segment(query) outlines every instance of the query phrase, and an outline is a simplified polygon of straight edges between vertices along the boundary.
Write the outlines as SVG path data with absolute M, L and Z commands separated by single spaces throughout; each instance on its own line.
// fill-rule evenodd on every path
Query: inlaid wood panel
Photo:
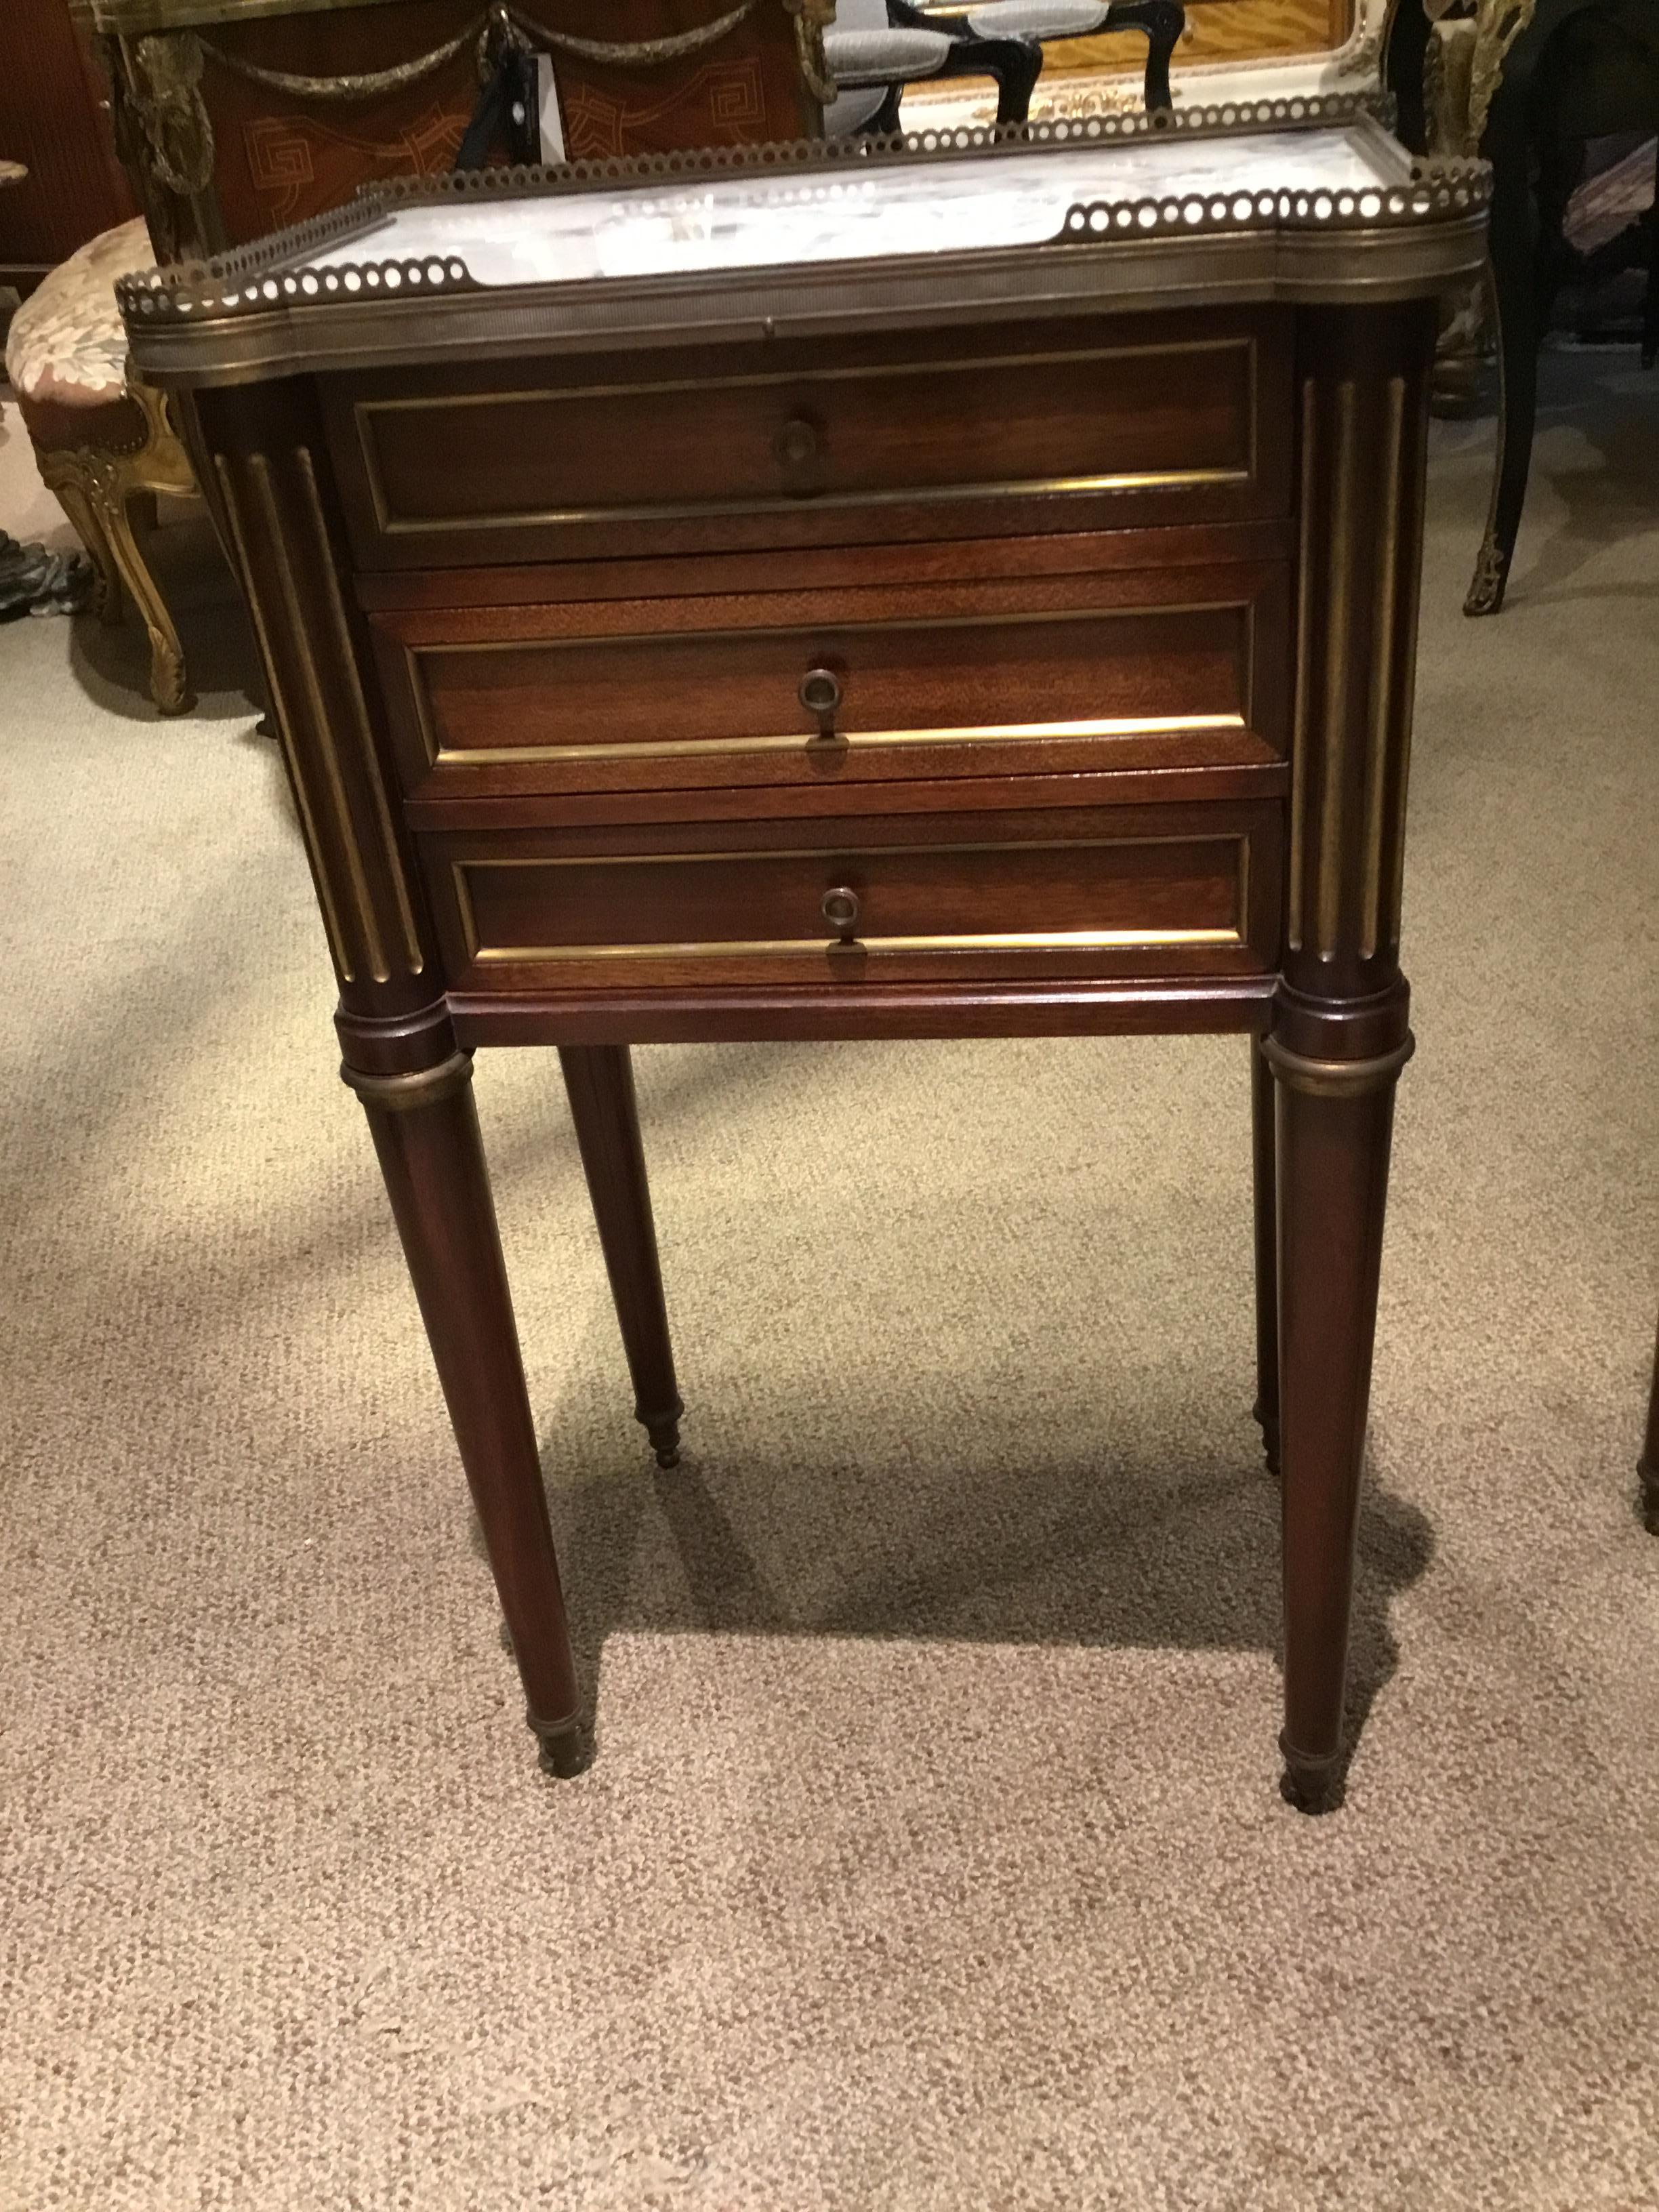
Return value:
M 29 289 L 47 270 L 106 228 L 129 219 L 136 210 L 133 198 L 117 161 L 109 112 L 108 88 L 64 0 L 6 0 L 0 14 L 0 156 L 24 162 L 29 173 L 22 181 L 0 191 L 0 281 Z
M 890 779 L 1241 764 L 1282 757 L 1288 742 L 1288 573 L 1285 564 L 1257 562 L 1154 573 L 1108 573 L 960 585 L 522 606 L 384 611 L 372 617 L 405 792 L 416 798 L 791 783 L 854 785 Z
M 206 188 L 191 194 L 174 187 L 189 106 L 179 100 L 171 119 L 174 158 L 164 166 L 141 131 L 131 143 L 135 172 L 158 235 L 184 258 L 216 252 L 343 204 L 359 187 L 387 178 L 431 174 L 452 167 L 481 95 L 477 48 L 484 9 L 473 0 L 376 0 L 376 4 L 334 8 L 307 0 L 222 0 L 173 12 L 202 44 L 167 56 L 174 78 L 196 79 L 210 134 L 203 139 Z M 607 158 L 696 146 L 734 146 L 811 135 L 819 116 L 800 76 L 792 18 L 781 5 L 730 10 L 724 36 L 646 67 L 620 68 L 562 46 L 553 58 L 568 158 Z M 700 0 L 514 0 L 520 21 L 606 45 L 675 37 L 711 21 Z M 21 9 L 63 16 L 64 0 L 6 0 L 6 19 Z M 332 83 L 344 97 L 317 97 L 307 82 Z M 137 29 L 123 41 L 130 66 L 139 58 Z M 110 4 L 102 12 L 118 21 L 140 12 Z M 0 55 L 0 108 L 4 107 L 5 56 Z M 499 138 L 490 161 L 505 158 Z
M 805 981 L 854 988 L 869 981 L 1262 973 L 1277 947 L 1279 808 L 1273 805 L 1007 811 L 996 815 L 848 818 L 793 824 L 735 823 L 642 828 L 425 836 L 419 841 L 452 981 L 468 991 L 552 987 L 600 991 Z
M 776 344 L 734 373 L 730 356 L 708 349 L 664 356 L 518 364 L 512 373 L 415 371 L 339 379 L 327 391 L 331 434 L 360 562 L 368 568 L 666 553 L 1243 519 L 1288 513 L 1288 318 L 1281 310 L 1049 323 L 1035 339 L 1015 329 Z

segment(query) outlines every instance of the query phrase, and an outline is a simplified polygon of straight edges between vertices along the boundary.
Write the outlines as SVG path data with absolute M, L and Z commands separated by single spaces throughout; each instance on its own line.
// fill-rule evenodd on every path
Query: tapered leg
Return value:
M 1643 1455 L 1638 1467 L 1642 1486 L 1642 1502 L 1644 1523 L 1650 1533 L 1659 1535 L 1659 1346 L 1656 1346 Z
M 1276 1476 L 1279 1472 L 1279 1369 L 1276 1143 L 1274 1083 L 1260 1036 L 1250 1041 L 1257 1372 L 1257 1395 L 1252 1414 L 1261 1427 L 1267 1468 Z
M 659 1466 L 672 1468 L 678 1460 L 678 1424 L 684 1409 L 677 1385 L 629 1049 L 626 1046 L 561 1047 L 560 1060 L 635 1395 L 635 1417 L 645 1427 Z
M 518 1340 L 472 1096 L 471 1058 L 459 1054 L 418 1074 L 386 1076 L 342 1070 L 364 1104 L 483 1536 L 527 1700 L 527 1720 L 540 1741 L 543 1768 L 561 1776 L 579 1772 L 591 1754 L 581 1717 L 569 1636 Z
M 1343 1711 L 1359 1486 L 1373 1347 L 1395 1077 L 1410 1042 L 1376 1060 L 1344 1066 L 1285 1052 L 1269 1040 L 1265 1051 L 1278 1079 L 1277 1146 L 1285 1622 L 1285 1796 L 1302 1810 L 1322 1811 L 1333 1802 L 1341 1775 Z

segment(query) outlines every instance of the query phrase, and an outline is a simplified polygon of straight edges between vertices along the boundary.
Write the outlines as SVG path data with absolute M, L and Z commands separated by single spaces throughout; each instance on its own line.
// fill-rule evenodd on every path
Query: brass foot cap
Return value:
M 1344 1759 L 1342 1752 L 1316 1758 L 1297 1751 L 1282 1734 L 1279 1744 L 1285 1763 L 1279 1791 L 1286 1802 L 1303 1814 L 1317 1816 L 1338 1809 L 1343 1802 Z
M 560 1779 L 573 1778 L 586 1771 L 593 1762 L 594 1747 L 591 1730 L 580 1721 L 574 1721 L 553 1729 L 544 1729 L 532 1723 L 539 1742 L 539 1766 L 544 1772 Z
M 1269 1473 L 1277 1479 L 1280 1474 L 1279 1445 L 1279 1428 L 1277 1418 L 1265 1414 L 1259 1401 L 1252 1409 L 1252 1416 L 1261 1429 L 1265 1461 Z
M 678 1416 L 659 1419 L 641 1419 L 659 1468 L 667 1469 L 678 1466 L 680 1456 L 679 1428 Z

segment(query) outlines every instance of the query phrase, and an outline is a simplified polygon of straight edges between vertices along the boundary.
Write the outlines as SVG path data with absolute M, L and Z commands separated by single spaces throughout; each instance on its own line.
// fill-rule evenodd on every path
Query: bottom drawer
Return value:
M 1278 963 L 1280 808 L 1273 802 L 732 823 L 627 829 L 432 833 L 420 840 L 453 986 L 483 991 L 671 988 L 804 981 L 857 988 L 862 981 L 1262 975 Z

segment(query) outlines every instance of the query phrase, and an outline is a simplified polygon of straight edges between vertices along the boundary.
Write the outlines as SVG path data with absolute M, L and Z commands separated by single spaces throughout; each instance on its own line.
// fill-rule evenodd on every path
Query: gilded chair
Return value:
M 176 628 L 132 524 L 133 505 L 156 494 L 190 495 L 197 490 L 193 471 L 167 415 L 164 394 L 127 374 L 125 336 L 112 291 L 117 277 L 148 267 L 154 258 L 144 221 L 137 218 L 99 235 L 48 275 L 14 316 L 6 341 L 6 368 L 46 485 L 54 493 L 89 554 L 98 574 L 94 602 L 106 622 L 119 621 L 125 591 L 137 607 L 149 636 L 151 696 L 161 714 L 181 714 L 195 704 Z

